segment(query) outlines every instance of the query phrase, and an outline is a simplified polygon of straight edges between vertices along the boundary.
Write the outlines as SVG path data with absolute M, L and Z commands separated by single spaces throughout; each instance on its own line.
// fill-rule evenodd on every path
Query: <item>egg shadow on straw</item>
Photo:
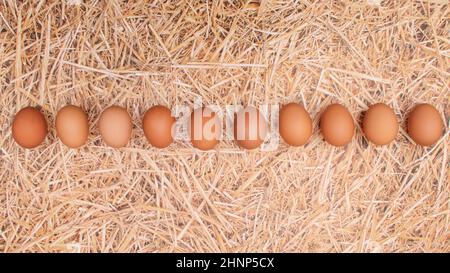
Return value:
M 362 148 L 364 148 L 364 149 L 369 147 L 369 144 L 365 136 L 363 129 L 363 124 L 364 118 L 367 112 L 367 110 L 364 110 L 358 115 L 359 119 L 355 121 L 359 126 L 360 130 L 359 130 L 361 135 L 361 139 L 360 143 Z

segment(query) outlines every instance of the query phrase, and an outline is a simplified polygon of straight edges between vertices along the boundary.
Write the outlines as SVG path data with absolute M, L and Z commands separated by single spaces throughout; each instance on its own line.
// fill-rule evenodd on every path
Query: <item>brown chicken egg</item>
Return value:
M 259 147 L 264 141 L 267 135 L 268 131 L 268 125 L 266 120 L 262 114 L 255 108 L 251 106 L 247 106 L 236 113 L 234 117 L 234 137 L 237 144 L 241 147 L 247 149 L 255 149 Z
M 377 145 L 386 145 L 393 141 L 397 135 L 399 128 L 397 118 L 394 112 L 390 107 L 385 104 L 381 103 L 376 103 L 378 104 L 371 105 L 364 115 L 362 124 L 362 128 L 365 135 L 368 140 Z
M 59 110 L 56 117 L 56 132 L 62 143 L 71 148 L 77 148 L 85 144 L 87 140 L 89 132 L 88 115 L 79 107 L 71 105 L 67 105 Z
M 303 106 L 297 103 L 290 103 L 283 106 L 279 113 L 279 131 L 281 136 L 286 143 L 292 146 L 299 146 L 303 145 L 307 142 L 310 137 L 312 133 L 312 121 L 308 113 Z
M 324 138 L 329 144 L 336 146 L 343 146 L 349 143 L 354 135 L 355 127 L 353 119 L 349 111 L 343 106 L 339 104 L 330 104 L 324 111 L 321 116 L 320 124 L 320 128 Z
M 196 148 L 204 151 L 213 149 L 217 144 L 220 138 L 221 132 L 221 124 L 219 119 L 216 113 L 210 109 L 206 107 L 202 107 L 194 110 L 191 115 L 189 126 L 189 132 L 191 139 L 192 145 Z
M 44 140 L 47 134 L 48 130 L 47 123 L 44 116 L 40 111 L 33 107 L 27 107 L 20 110 L 15 116 L 12 125 L 12 134 L 13 138 L 21 147 L 26 148 L 32 148 L 36 147 L 41 144 Z
M 409 136 L 418 144 L 422 146 L 430 146 L 434 144 L 442 137 L 444 125 L 440 115 L 436 108 L 429 104 L 419 104 L 413 108 L 409 115 L 407 122 L 407 128 Z
M 142 123 L 144 133 L 149 143 L 153 146 L 159 148 L 163 148 L 167 147 L 174 141 L 173 128 L 176 121 L 175 117 L 172 116 L 170 109 L 164 106 L 160 105 L 156 105 L 147 110 L 147 111 L 144 115 Z
M 132 129 L 132 121 L 130 116 L 126 109 L 122 107 L 118 106 L 111 106 L 104 110 L 99 119 L 98 125 L 100 133 L 104 142 L 108 145 L 114 148 L 118 148 L 126 146 L 129 141 L 131 137 Z

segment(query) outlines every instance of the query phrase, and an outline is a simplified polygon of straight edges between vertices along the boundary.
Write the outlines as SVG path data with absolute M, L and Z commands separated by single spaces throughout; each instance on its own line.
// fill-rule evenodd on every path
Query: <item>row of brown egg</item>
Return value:
M 362 128 L 365 136 L 368 140 L 377 145 L 387 145 L 395 139 L 398 133 L 399 125 L 395 112 L 387 105 L 382 103 L 378 103 L 370 106 L 364 114 Z M 439 140 L 443 132 L 443 123 L 439 113 L 431 104 L 418 104 L 410 112 L 407 123 L 407 130 L 410 137 L 418 144 L 424 146 L 431 146 Z M 307 143 L 313 132 L 312 120 L 309 114 L 302 105 L 295 103 L 290 103 L 281 107 L 279 114 L 279 132 L 284 141 L 291 146 L 300 146 Z M 57 112 L 55 124 L 57 134 L 62 143 L 71 148 L 78 148 L 86 143 L 89 133 L 88 115 L 79 107 L 68 104 Z M 12 126 L 12 134 L 15 141 L 24 148 L 35 148 L 43 142 L 48 132 L 48 127 L 45 117 L 36 107 L 26 107 L 19 111 L 14 118 Z M 264 141 L 268 132 L 268 125 L 266 120 L 256 108 L 249 106 L 234 114 L 234 137 L 237 144 L 241 147 L 247 149 L 254 149 L 259 147 Z M 350 142 L 355 132 L 354 120 L 348 109 L 339 104 L 331 104 L 322 113 L 320 119 L 320 129 L 325 140 L 330 144 L 336 146 L 343 146 Z M 99 118 L 98 127 L 103 141 L 111 147 L 118 148 L 126 146 L 131 137 L 132 129 L 132 120 L 126 109 L 119 106 L 111 106 L 103 111 Z M 177 120 L 166 106 L 157 105 L 150 108 L 144 115 L 142 125 L 145 136 L 151 145 L 158 148 L 165 148 L 173 142 L 173 126 Z M 192 112 L 189 130 L 193 146 L 201 150 L 210 150 L 216 146 L 220 137 L 220 122 L 218 116 L 209 107 L 198 108 Z M 256 114 L 256 122 L 249 119 L 248 114 Z M 200 116 L 200 122 L 196 123 L 193 116 Z M 204 126 L 212 121 L 212 126 Z M 257 135 L 249 133 L 257 131 Z M 239 132 L 243 133 L 238 137 Z

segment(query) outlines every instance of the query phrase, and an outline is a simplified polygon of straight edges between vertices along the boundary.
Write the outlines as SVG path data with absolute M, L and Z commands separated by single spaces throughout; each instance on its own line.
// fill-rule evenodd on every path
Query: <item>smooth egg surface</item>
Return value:
M 266 120 L 262 114 L 255 108 L 251 106 L 247 106 L 236 113 L 234 117 L 234 137 L 237 144 L 241 147 L 249 150 L 258 148 L 264 141 L 267 135 L 268 131 L 268 125 Z
M 373 143 L 377 145 L 386 145 L 393 141 L 398 134 L 399 126 L 397 118 L 394 112 L 390 107 L 383 103 L 376 103 L 378 104 L 371 105 L 364 115 L 362 124 L 362 128 L 365 135 L 368 140 Z
M 443 122 L 439 113 L 435 107 L 429 104 L 419 104 L 413 108 L 409 115 L 407 122 L 407 128 L 409 136 L 418 144 L 422 146 L 430 146 L 436 143 L 442 136 L 444 127 Z
M 313 126 L 311 118 L 309 114 L 301 104 L 295 103 L 290 103 L 281 107 L 279 114 L 279 131 L 281 136 L 286 143 L 292 146 L 300 146 L 306 144 L 312 133 Z
M 67 105 L 59 110 L 56 117 L 56 132 L 62 143 L 71 148 L 77 148 L 85 144 L 88 138 L 89 130 L 88 118 L 86 113 L 79 107 L 71 105 Z
M 189 126 L 189 132 L 191 139 L 192 145 L 196 148 L 204 151 L 213 149 L 217 144 L 220 138 L 221 130 L 221 124 L 219 119 L 216 113 L 209 108 L 205 107 L 194 109 L 194 111 L 191 114 Z
M 173 127 L 176 121 L 175 117 L 172 116 L 170 109 L 164 106 L 160 105 L 156 105 L 147 110 L 147 111 L 144 115 L 142 123 L 144 133 L 149 143 L 153 146 L 159 148 L 164 148 L 169 146 L 174 141 L 173 136 Z
M 330 144 L 338 147 L 343 146 L 349 143 L 354 135 L 355 127 L 354 122 L 352 116 L 345 106 L 338 104 L 330 104 L 324 111 L 321 116 L 320 124 L 320 128 L 323 136 L 326 141 Z
M 12 134 L 13 138 L 21 147 L 26 148 L 34 148 L 41 144 L 44 140 L 48 132 L 48 128 L 46 120 L 43 114 L 37 109 L 33 107 L 27 107 L 20 110 L 15 116 L 12 125 Z
M 100 133 L 104 142 L 108 145 L 114 148 L 118 148 L 126 146 L 129 141 L 131 137 L 132 131 L 132 121 L 130 116 L 126 109 L 122 107 L 118 106 L 111 106 L 104 110 L 99 119 L 98 125 Z

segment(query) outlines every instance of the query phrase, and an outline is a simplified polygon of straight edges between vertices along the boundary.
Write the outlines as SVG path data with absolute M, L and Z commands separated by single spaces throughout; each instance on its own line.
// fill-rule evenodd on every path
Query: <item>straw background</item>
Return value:
M 199 1 L 195 0 L 161 1 L 28 1 L 0 0 L 0 252 L 218 252 L 274 251 L 281 252 L 450 252 L 450 188 L 448 119 L 450 91 L 450 6 L 447 0 L 361 1 L 266 0 L 258 1 Z M 243 151 L 230 141 L 221 142 L 215 151 L 199 152 L 185 142 L 178 142 L 160 151 L 148 145 L 141 128 L 142 114 L 152 105 L 192 104 L 197 96 L 206 104 L 247 104 L 299 102 L 303 104 L 314 119 L 314 134 L 306 146 L 295 148 L 282 144 L 273 152 Z M 397 139 L 387 147 L 375 147 L 364 139 L 359 124 L 362 112 L 375 102 L 385 102 L 393 108 L 402 126 Z M 440 111 L 446 127 L 444 137 L 434 146 L 425 148 L 415 145 L 404 131 L 408 111 L 419 102 L 431 103 Z M 354 140 L 344 148 L 334 148 L 323 141 L 317 126 L 320 111 L 334 101 L 347 106 L 358 124 Z M 68 103 L 80 105 L 89 113 L 91 132 L 88 143 L 79 150 L 68 149 L 56 137 L 53 123 L 57 110 Z M 36 149 L 25 150 L 16 145 L 11 135 L 11 123 L 15 112 L 28 105 L 41 107 L 48 120 L 50 131 L 44 143 Z M 134 124 L 133 138 L 125 149 L 108 148 L 98 136 L 97 118 L 102 109 L 113 104 L 126 106 L 132 116 Z

